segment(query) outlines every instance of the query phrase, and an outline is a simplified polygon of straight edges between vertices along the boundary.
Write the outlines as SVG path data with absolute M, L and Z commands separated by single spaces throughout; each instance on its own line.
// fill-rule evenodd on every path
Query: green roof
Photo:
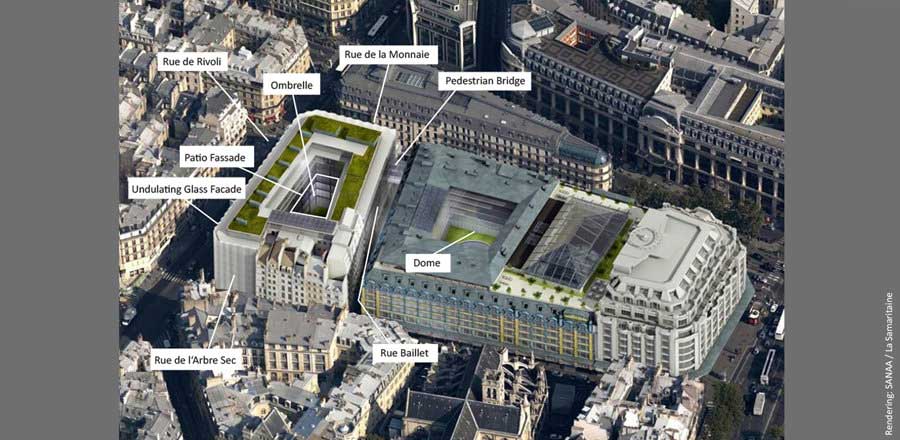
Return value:
M 259 216 L 259 208 L 245 200 L 243 205 L 229 225 L 229 229 L 236 231 L 259 235 L 265 227 L 267 219 Z M 299 133 L 284 150 L 275 162 L 266 173 L 266 178 L 277 182 L 287 169 L 289 164 L 298 156 L 308 138 L 302 138 Z M 261 180 L 256 187 L 249 191 L 248 199 L 258 203 L 262 202 L 275 185 L 267 180 Z
M 454 226 L 449 226 L 443 239 L 448 242 L 453 243 L 473 232 L 474 231 Z M 467 237 L 464 241 L 478 241 L 490 245 L 496 240 L 496 237 L 486 234 L 476 232 Z
M 309 133 L 320 132 L 341 139 L 361 143 L 369 146 L 373 146 L 380 135 L 378 131 L 352 124 L 318 115 L 314 115 L 307 118 L 302 126 L 302 130 Z
M 369 146 L 363 156 L 353 155 L 349 164 L 346 175 L 341 185 L 340 193 L 331 216 L 332 220 L 339 221 L 345 207 L 355 208 L 361 188 L 375 151 L 375 147 Z
M 585 291 L 589 290 L 595 279 L 609 280 L 613 268 L 613 264 L 616 258 L 622 249 L 628 238 L 633 220 L 629 219 L 627 221 L 607 253 L 598 264 L 590 280 L 584 286 Z
M 312 115 L 305 119 L 300 131 L 291 141 L 271 167 L 264 173 L 267 179 L 277 182 L 296 158 L 313 133 L 318 132 L 341 139 L 364 144 L 369 146 L 364 156 L 353 155 L 348 171 L 331 218 L 338 221 L 345 207 L 355 207 L 365 176 L 374 153 L 374 146 L 380 135 L 379 131 L 340 121 L 319 115 Z M 233 221 L 229 224 L 229 229 L 258 235 L 264 230 L 267 219 L 258 216 L 259 209 L 245 200 L 243 205 Z M 272 182 L 262 179 L 257 186 L 248 192 L 250 200 L 261 204 L 265 197 L 275 186 Z

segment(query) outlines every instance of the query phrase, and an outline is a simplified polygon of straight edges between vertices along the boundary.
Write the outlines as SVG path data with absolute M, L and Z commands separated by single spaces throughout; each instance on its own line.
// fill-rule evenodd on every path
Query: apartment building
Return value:
M 730 0 L 730 6 L 729 19 L 725 26 L 725 31 L 732 34 L 736 34 L 741 33 L 756 26 L 772 17 L 783 20 L 785 0 Z
M 157 200 L 149 199 L 127 200 L 123 200 L 119 205 L 119 275 L 120 285 L 127 286 L 139 276 L 152 270 L 173 237 L 188 208 L 187 200 Z M 150 177 L 157 176 L 186 177 L 190 176 L 203 177 L 213 176 L 218 170 L 210 168 L 181 169 L 178 165 L 178 151 L 164 146 L 168 133 L 167 125 L 160 118 L 152 118 L 122 128 L 120 151 L 120 174 L 125 192 L 128 177 Z
M 220 145 L 242 145 L 247 133 L 247 124 L 248 112 L 240 102 L 231 101 L 225 92 L 220 87 L 214 87 L 206 94 L 205 106 L 198 121 L 215 131 Z
M 120 103 L 120 174 L 122 185 L 120 197 L 123 201 L 119 206 L 119 262 L 120 284 L 126 286 L 143 274 L 151 271 L 175 234 L 182 220 L 189 211 L 188 201 L 175 199 L 163 200 L 143 199 L 125 200 L 128 177 L 212 177 L 220 171 L 216 168 L 180 168 L 178 150 L 167 146 L 172 134 L 169 129 L 172 112 L 164 102 L 160 102 L 148 112 L 146 98 L 140 95 L 141 89 L 125 85 Z M 216 87 L 200 99 L 203 110 L 200 117 L 191 127 L 184 145 L 241 145 L 246 134 L 246 111 L 239 102 L 233 103 Z
M 416 0 L 411 2 L 412 14 L 412 45 L 434 45 L 438 47 L 438 68 L 445 71 L 460 71 L 471 70 L 477 66 L 477 36 L 478 0 Z
M 630 235 L 614 262 L 610 280 L 599 302 L 598 332 L 603 360 L 611 361 L 626 355 L 649 365 L 658 365 L 676 375 L 699 369 L 727 323 L 736 311 L 740 313 L 742 309 L 737 307 L 746 291 L 746 248 L 740 243 L 735 228 L 724 224 L 703 208 L 690 210 L 665 206 L 662 210 L 648 210 Z
M 313 342 L 317 347 L 310 353 L 300 348 L 284 347 L 285 340 L 271 341 L 282 347 L 267 349 L 267 359 L 275 359 L 275 371 L 264 370 L 270 380 L 281 378 L 291 381 L 292 395 L 309 394 L 300 392 L 312 371 L 306 368 L 320 369 L 324 367 L 326 372 L 334 372 L 329 364 L 339 360 L 345 368 L 340 384 L 332 389 L 323 400 L 293 406 L 289 411 L 299 406 L 305 410 L 297 417 L 291 416 L 289 421 L 271 432 L 289 432 L 301 438 L 355 440 L 363 438 L 389 414 L 398 396 L 405 390 L 413 367 L 412 363 L 372 363 L 373 343 L 382 341 L 382 332 L 389 342 L 408 344 L 416 343 L 397 322 L 378 320 L 377 327 L 369 317 L 316 305 L 305 312 L 287 308 L 270 314 L 269 319 L 275 319 L 276 323 L 267 325 L 276 327 L 272 335 L 278 334 L 290 339 L 300 338 L 304 347 Z M 310 354 L 310 365 L 304 364 L 304 354 Z M 235 427 L 234 417 L 224 417 Z M 279 328 L 288 323 L 287 334 Z M 307 329 L 300 329 L 296 324 L 305 324 Z M 288 365 L 288 370 L 281 369 L 280 365 Z M 308 340 L 299 335 L 310 335 Z M 296 353 L 297 359 L 291 360 Z
M 588 191 L 607 191 L 612 186 L 612 161 L 606 151 L 594 144 L 574 136 L 566 128 L 488 92 L 460 91 L 438 112 L 447 95 L 438 91 L 438 71 L 428 66 L 391 66 L 389 70 L 379 66 L 352 66 L 343 72 L 338 98 L 343 113 L 356 118 L 370 120 L 379 106 L 376 122 L 383 126 L 396 129 L 403 145 L 408 146 L 432 117 L 437 115 L 419 139 L 419 142 L 439 143 L 518 167 L 556 177 L 565 184 Z
M 345 283 L 347 279 L 339 280 L 333 279 L 323 255 L 317 255 L 313 253 L 315 241 L 309 237 L 278 238 L 278 232 L 271 232 L 257 253 L 256 272 L 256 291 L 259 296 L 275 302 L 300 305 L 324 304 L 345 307 L 347 302 Z
M 167 386 L 161 371 L 149 371 L 149 360 L 151 348 L 150 343 L 140 339 L 132 341 L 121 351 L 119 361 L 120 368 L 119 377 L 119 403 L 120 419 L 118 427 L 120 439 L 161 439 L 182 440 L 181 426 L 171 401 Z
M 305 388 L 306 378 L 288 383 L 269 380 L 262 374 L 252 372 L 226 381 L 208 381 L 204 393 L 210 414 L 218 430 L 217 439 L 233 440 L 291 438 L 291 421 L 297 419 L 298 415 L 318 405 L 319 401 L 315 393 Z
M 319 306 L 311 308 L 305 313 L 284 309 L 272 310 L 267 316 L 265 330 L 265 371 L 270 380 L 278 380 L 290 383 L 301 378 L 304 373 L 323 373 L 332 369 L 339 354 L 337 343 L 337 324 L 347 312 L 336 309 Z
M 179 80 L 182 89 L 198 93 L 213 89 L 220 83 L 232 98 L 239 99 L 255 123 L 265 125 L 280 121 L 285 112 L 284 103 L 286 96 L 263 94 L 263 73 L 304 73 L 311 67 L 309 46 L 302 27 L 293 20 L 286 20 L 263 13 L 246 5 L 240 6 L 235 2 L 223 12 L 197 24 L 183 37 L 174 37 L 159 45 L 160 51 L 224 51 L 229 53 L 229 67 L 227 71 L 207 72 L 165 72 L 168 76 Z
M 574 135 L 608 150 L 617 163 L 682 184 L 699 184 L 725 191 L 732 199 L 756 201 L 771 216 L 784 216 L 784 83 L 770 76 L 780 62 L 780 55 L 763 55 L 783 49 L 783 41 L 776 44 L 778 28 L 767 30 L 778 50 L 762 45 L 742 55 L 695 44 L 693 40 L 677 36 L 679 9 L 664 13 L 664 2 L 658 2 L 643 15 L 652 18 L 649 22 L 627 23 L 602 14 L 599 19 L 576 5 L 549 3 L 557 9 L 539 9 L 526 5 L 512 5 L 512 23 L 501 52 L 505 70 L 531 70 L 534 84 L 529 94 L 506 94 L 510 99 L 568 128 Z M 766 69 L 749 68 L 745 61 L 761 55 Z M 754 44 L 740 36 L 732 36 L 725 43 Z M 638 7 L 633 1 L 628 8 Z
M 342 34 L 353 27 L 358 13 L 367 4 L 367 0 L 255 0 L 256 8 L 264 11 L 271 12 L 282 17 L 298 20 L 308 27 L 316 27 L 333 36 Z

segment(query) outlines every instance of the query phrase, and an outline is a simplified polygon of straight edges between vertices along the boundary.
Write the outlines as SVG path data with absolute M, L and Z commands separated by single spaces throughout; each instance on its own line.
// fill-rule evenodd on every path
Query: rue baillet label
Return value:
M 383 344 L 377 343 L 373 345 L 373 363 L 404 363 L 408 362 L 417 363 L 433 363 L 438 362 L 439 348 L 438 344 Z

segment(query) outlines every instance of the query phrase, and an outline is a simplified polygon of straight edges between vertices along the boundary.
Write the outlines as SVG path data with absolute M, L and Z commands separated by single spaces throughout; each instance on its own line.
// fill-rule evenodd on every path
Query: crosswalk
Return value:
M 178 283 L 183 283 L 187 281 L 187 279 L 181 275 L 165 270 L 160 270 L 160 278 L 171 282 Z

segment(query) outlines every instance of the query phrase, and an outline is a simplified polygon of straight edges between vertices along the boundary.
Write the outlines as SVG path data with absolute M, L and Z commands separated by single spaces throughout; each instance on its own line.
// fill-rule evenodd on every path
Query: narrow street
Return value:
M 141 336 L 155 347 L 164 347 L 164 340 L 175 341 L 171 332 L 175 330 L 174 321 L 179 312 L 179 296 L 183 282 L 196 277 L 198 271 L 202 267 L 208 277 L 212 276 L 212 244 L 211 235 L 214 224 L 197 212 L 178 231 L 161 259 L 165 262 L 145 279 L 141 286 L 146 292 L 137 305 L 137 314 L 127 327 L 121 329 L 120 346 Z M 185 440 L 205 440 L 215 438 L 216 430 L 204 398 L 200 393 L 197 372 L 163 372 L 173 406 L 180 421 Z M 207 203 L 201 202 L 197 205 L 214 218 L 220 218 L 227 207 L 227 203 Z

